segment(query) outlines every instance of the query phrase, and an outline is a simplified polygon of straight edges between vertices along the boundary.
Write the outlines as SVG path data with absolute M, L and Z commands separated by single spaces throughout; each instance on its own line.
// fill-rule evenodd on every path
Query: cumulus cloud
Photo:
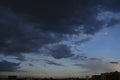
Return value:
M 3 60 L 5 61 L 1 61 L 0 64 L 0 72 L 5 71 L 3 72 L 10 71 L 16 71 L 19 67 L 20 63 L 16 63 L 10 62 Z

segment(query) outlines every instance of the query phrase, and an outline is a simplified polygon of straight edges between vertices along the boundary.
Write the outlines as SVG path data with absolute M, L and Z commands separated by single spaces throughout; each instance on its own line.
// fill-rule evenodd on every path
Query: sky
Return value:
M 21 76 L 44 77 L 53 77 L 57 78 L 70 77 L 84 77 L 87 75 L 99 74 L 101 73 L 115 71 L 120 71 L 120 35 L 119 37 L 120 31 L 120 1 L 118 0 L 61 0 L 37 0 L 39 1 L 31 0 L 1 0 L 0 3 L 0 60 L 0 75 L 16 75 Z

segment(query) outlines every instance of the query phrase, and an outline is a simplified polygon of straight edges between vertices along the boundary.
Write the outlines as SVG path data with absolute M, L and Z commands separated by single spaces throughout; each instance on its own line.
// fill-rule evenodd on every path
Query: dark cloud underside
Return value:
M 64 66 L 62 64 L 52 61 L 48 60 L 43 60 L 46 64 L 58 66 Z
M 74 55 L 71 51 L 70 47 L 64 44 L 57 44 L 52 46 L 46 47 L 45 46 L 45 50 L 44 48 L 41 53 L 47 55 L 47 56 L 51 56 L 55 58 L 56 59 L 66 58 L 74 56 Z
M 3 72 L 11 71 L 15 71 L 19 68 L 19 64 L 21 63 L 14 63 L 6 61 L 2 61 L 1 63 L 0 61 L 0 72 L 5 71 Z
M 0 53 L 18 56 L 21 55 L 18 53 L 23 53 L 38 52 L 38 48 L 39 49 L 45 45 L 59 42 L 65 39 L 66 34 L 70 35 L 82 33 L 87 34 L 93 35 L 100 30 L 104 28 L 104 21 L 100 21 L 96 19 L 96 17 L 99 11 L 99 5 L 103 6 L 101 7 L 100 8 L 104 8 L 108 10 L 115 11 L 119 11 L 119 7 L 118 3 L 120 3 L 118 0 L 111 0 L 111 2 L 103 0 L 97 1 L 99 0 L 90 0 L 92 1 L 86 0 L 49 0 L 29 1 L 25 0 L 27 1 L 19 0 L 21 1 L 11 0 L 1 0 L 0 3 L 0 12 L 1 10 L 0 17 Z M 51 50 L 49 54 L 55 58 L 64 58 L 73 56 L 71 52 L 67 46 L 61 46 L 57 45 L 54 49 L 49 49 Z M 85 40 L 80 42 L 85 42 L 89 40 L 89 38 Z M 113 24 L 114 24 L 113 20 L 111 23 L 113 22 Z
M 109 62 L 112 64 L 119 64 L 119 62 Z
M 54 46 L 51 50 L 51 55 L 56 58 L 58 59 L 63 58 L 65 58 L 73 56 L 73 54 L 71 52 L 70 48 L 68 46 L 64 45 L 56 45 L 58 46 Z

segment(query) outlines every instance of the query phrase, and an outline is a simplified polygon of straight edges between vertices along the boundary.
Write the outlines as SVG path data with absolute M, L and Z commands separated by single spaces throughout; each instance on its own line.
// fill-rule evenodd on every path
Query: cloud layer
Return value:
M 64 66 L 61 64 L 53 61 L 47 60 L 43 60 L 46 64 L 51 65 L 60 66 Z
M 52 1 L 46 0 L 47 1 L 42 1 L 38 2 L 34 1 L 7 1 L 1 1 L 0 12 L 1 10 L 0 17 L 0 54 L 19 56 L 24 53 L 33 53 L 31 52 L 43 54 L 40 50 L 42 48 L 46 45 L 59 43 L 67 38 L 66 35 L 76 35 L 80 34 L 93 35 L 100 30 L 109 26 L 105 26 L 105 24 L 110 25 L 116 24 L 114 23 L 117 19 L 118 24 L 120 20 L 119 20 L 112 15 L 113 17 L 109 19 L 111 15 L 109 16 L 105 19 L 101 14 L 107 15 L 105 14 L 109 12 L 104 13 L 104 11 L 108 11 L 113 13 L 117 13 L 119 10 L 118 6 L 119 7 L 118 3 L 117 5 L 114 3 L 120 2 L 117 0 L 111 0 L 111 2 L 107 1 L 109 0 L 103 1 L 104 0 L 99 1 L 93 0 L 88 3 L 88 0 L 65 0 L 67 1 L 61 0 L 57 1 L 53 0 Z M 71 51 L 70 49 L 71 48 L 66 45 L 60 45 L 58 44 L 51 48 L 47 48 L 49 49 L 45 51 L 48 51 L 47 56 L 48 54 L 51 56 L 58 59 L 63 58 L 74 56 Z M 84 43 L 90 40 L 91 40 L 91 38 L 88 38 L 81 40 L 73 43 L 78 44 Z M 100 18 L 100 16 L 102 17 L 104 18 Z M 110 19 L 109 20 L 109 21 L 106 20 Z
M 0 64 L 0 72 L 4 72 L 15 71 L 19 68 L 19 64 L 21 63 L 14 63 L 6 61 L 1 61 Z
M 119 70 L 118 65 L 119 67 L 119 63 L 117 62 L 112 62 L 108 63 L 110 62 L 100 60 L 96 58 L 97 59 L 93 59 L 87 60 L 87 62 L 80 64 L 74 64 L 74 65 L 84 69 L 85 71 L 86 72 L 95 73 L 98 72 L 96 73 L 108 72 L 112 71 Z

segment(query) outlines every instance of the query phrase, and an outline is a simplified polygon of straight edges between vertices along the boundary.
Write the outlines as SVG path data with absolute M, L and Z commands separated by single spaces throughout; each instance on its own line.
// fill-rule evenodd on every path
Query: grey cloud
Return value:
M 29 3 L 25 1 L 23 3 L 22 1 L 16 2 L 17 1 L 9 2 L 8 0 L 9 6 L 13 11 L 17 13 L 21 13 L 29 15 L 29 20 L 30 22 L 34 22 L 39 23 L 45 25 L 43 26 L 39 26 L 35 27 L 38 29 L 42 29 L 44 31 L 53 32 L 63 34 L 75 34 L 76 32 L 74 29 L 80 28 L 80 25 L 85 25 L 83 29 L 84 30 L 79 30 L 78 32 L 83 32 L 87 34 L 93 34 L 101 29 L 102 29 L 101 24 L 102 24 L 101 22 L 96 20 L 95 18 L 97 11 L 95 7 L 99 5 L 101 5 L 99 4 L 105 1 L 100 1 L 92 0 L 92 1 L 88 3 L 88 1 L 79 0 L 62 1 L 64 0 L 58 1 L 52 0 L 51 2 L 47 0 L 48 1 L 43 1 L 37 2 L 39 3 L 32 1 L 34 2 L 29 2 Z M 32 5 L 31 4 L 34 5 L 36 6 L 30 6 Z M 22 7 L 19 9 L 20 5 Z M 27 7 L 26 5 L 27 3 Z M 38 5 L 37 7 L 36 5 Z
M 27 64 L 32 67 L 34 66 L 34 65 L 30 63 Z
M 111 27 L 115 25 L 120 23 L 120 17 L 119 19 L 120 13 L 120 12 L 115 12 L 104 10 L 103 10 L 99 12 L 97 16 L 97 20 L 104 22 L 104 26 L 109 27 Z
M 82 68 L 86 70 L 86 71 L 93 72 L 105 72 L 108 71 L 106 72 L 113 71 L 116 69 L 115 66 L 114 66 L 107 62 L 101 61 L 88 61 L 87 63 L 81 64 L 74 64 L 74 65 Z
M 64 44 L 60 44 L 52 46 L 48 49 L 48 53 L 44 53 L 51 56 L 57 59 L 66 58 L 74 56 L 75 55 L 71 52 L 70 47 Z
M 41 46 L 45 44 L 57 42 L 61 40 L 61 33 L 60 35 L 56 33 L 55 35 L 53 32 L 47 32 L 35 29 L 36 24 L 31 24 L 26 22 L 26 21 L 23 17 L 23 16 L 18 15 L 14 13 L 11 9 L 3 8 L 0 7 L 0 12 L 1 10 L 0 17 L 1 15 L 0 24 L 1 25 L 0 32 L 0 53 L 1 53 L 5 54 L 4 53 L 8 55 L 20 56 L 19 52 L 20 53 L 26 53 L 33 52 L 37 52 L 37 51 Z
M 17 56 L 16 59 L 20 61 L 26 61 L 25 57 L 21 55 L 19 56 Z
M 43 60 L 46 64 L 58 66 L 63 66 L 63 65 L 54 61 L 46 60 L 45 59 Z
M 79 60 L 84 61 L 88 60 L 88 57 L 85 55 L 77 55 L 72 57 L 69 59 L 74 60 Z
M 119 6 L 120 1 L 118 0 L 114 0 L 108 1 L 110 0 L 106 0 L 104 1 L 103 1 L 102 5 L 103 5 L 105 9 L 115 12 L 119 12 L 120 11 L 120 7 L 119 9 L 120 5 Z
M 113 26 L 120 23 L 120 20 L 112 19 L 111 20 L 107 26 Z
M 98 58 L 89 58 L 89 60 L 94 61 L 102 61 L 102 59 Z
M 109 62 L 112 64 L 119 64 L 119 62 L 111 61 L 113 62 Z
M 86 37 L 88 38 L 81 39 L 80 41 L 77 41 L 73 44 L 80 45 L 83 43 L 85 43 L 93 38 L 89 37 Z
M 19 67 L 20 63 L 14 63 L 6 61 L 2 61 L 1 63 L 0 61 L 0 72 L 12 71 L 16 71 Z
M 62 0 L 56 1 L 57 0 L 48 1 L 50 0 L 44 1 L 43 0 L 39 2 L 26 1 L 1 1 L 0 5 L 0 12 L 1 10 L 0 17 L 0 43 L 0 53 L 17 56 L 19 57 L 21 54 L 19 53 L 26 53 L 37 52 L 41 53 L 37 50 L 39 49 L 45 45 L 59 42 L 65 39 L 65 34 L 70 34 L 68 35 L 76 34 L 76 35 L 81 33 L 84 34 L 94 35 L 97 32 L 105 27 L 109 27 L 107 26 L 102 26 L 105 24 L 104 21 L 100 21 L 96 19 L 97 15 L 99 12 L 97 8 L 94 8 L 99 5 L 104 6 L 101 8 L 105 8 L 107 10 L 105 7 L 111 7 L 110 5 L 113 1 L 114 5 L 113 3 L 112 5 L 114 9 L 117 6 L 114 4 L 118 2 L 112 0 L 112 2 L 104 1 L 98 1 L 94 0 L 90 1 L 90 3 L 89 4 L 87 0 L 65 0 L 67 1 Z M 57 45 L 49 50 L 49 55 L 50 55 L 57 59 L 70 57 L 73 56 L 73 55 L 70 50 L 66 45 Z M 80 44 L 86 42 L 90 40 L 90 38 L 86 38 L 75 44 Z M 118 10 L 118 8 L 115 9 Z M 102 3 L 104 2 L 105 4 Z

